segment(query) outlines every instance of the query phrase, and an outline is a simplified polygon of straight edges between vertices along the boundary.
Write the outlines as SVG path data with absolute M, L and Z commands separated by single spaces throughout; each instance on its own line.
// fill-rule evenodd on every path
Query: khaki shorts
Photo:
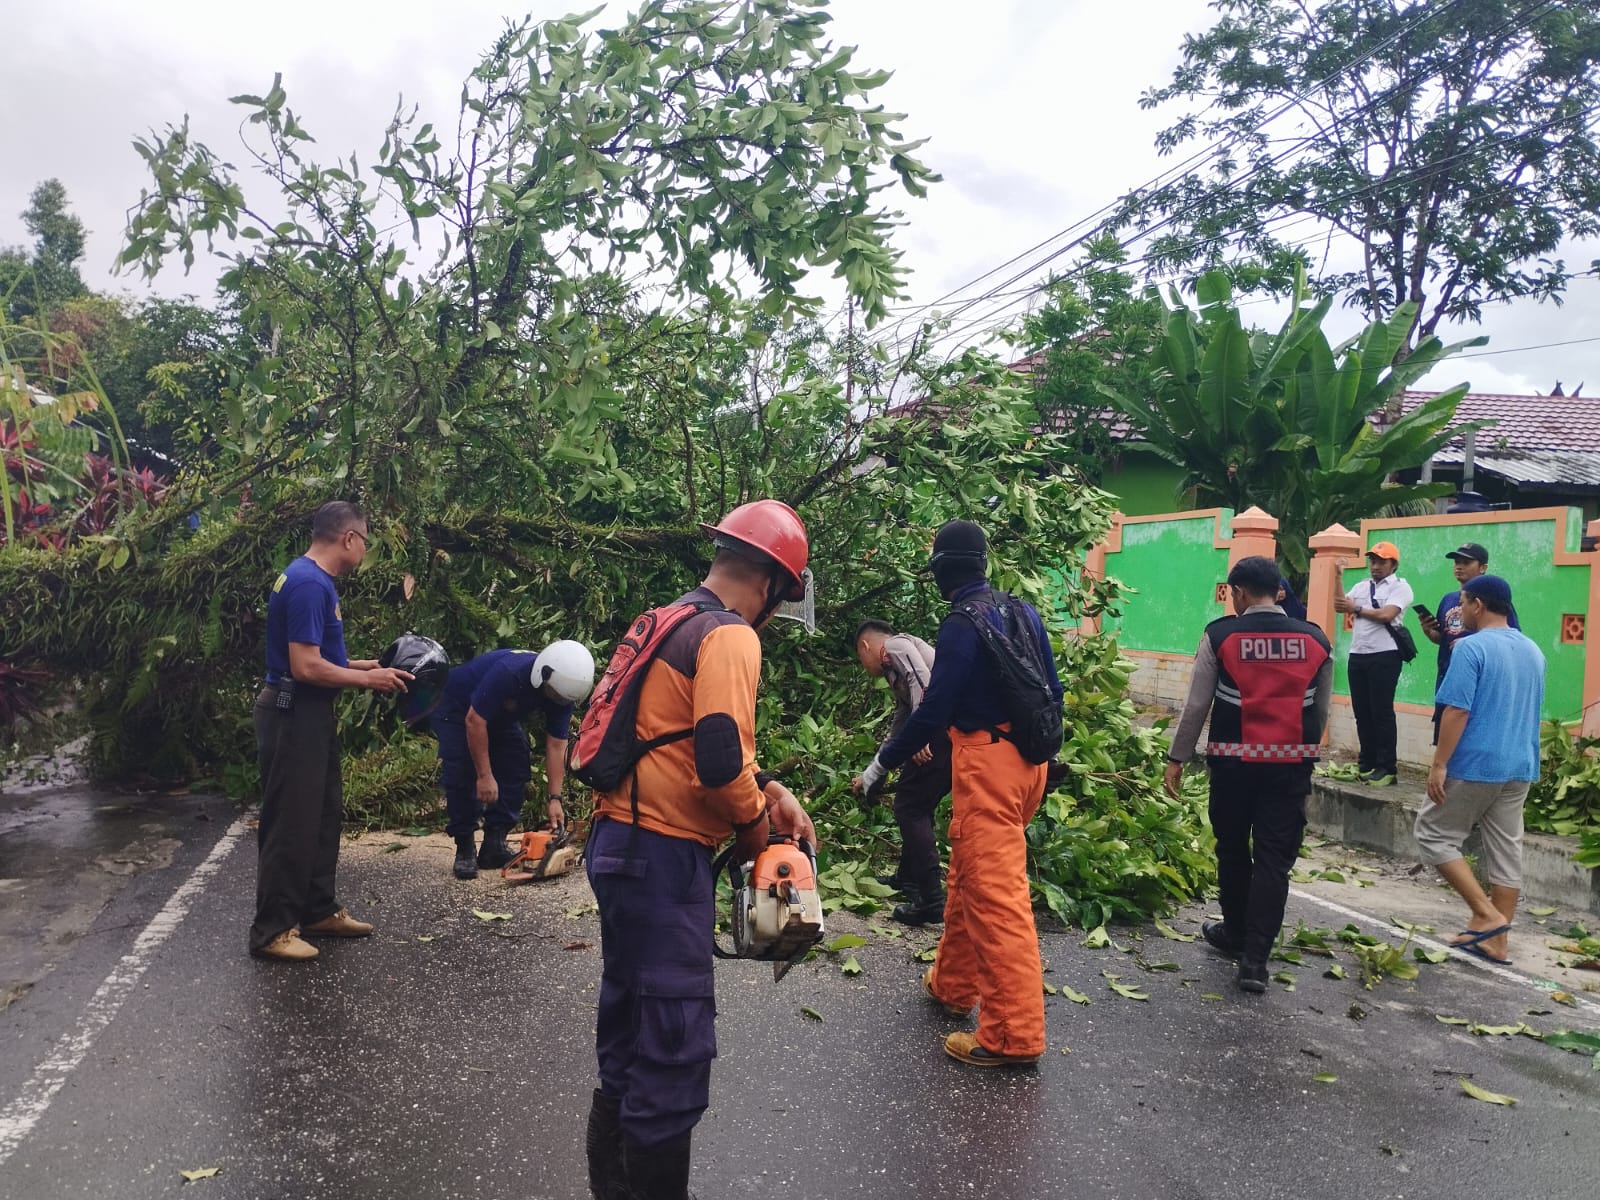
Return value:
M 1484 878 L 1493 886 L 1521 888 L 1523 817 L 1524 802 L 1531 785 L 1528 781 L 1483 782 L 1447 777 L 1443 805 L 1426 801 L 1416 817 L 1414 833 L 1423 863 L 1435 867 L 1462 857 L 1461 848 L 1475 825 L 1480 831 L 1482 846 L 1481 862 Z

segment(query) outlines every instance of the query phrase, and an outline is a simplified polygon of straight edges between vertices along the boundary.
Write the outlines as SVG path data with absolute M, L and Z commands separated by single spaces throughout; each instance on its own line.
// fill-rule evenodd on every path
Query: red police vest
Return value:
M 1207 756 L 1255 762 L 1303 762 L 1318 758 L 1322 733 L 1315 718 L 1315 678 L 1332 653 L 1328 640 L 1318 627 L 1274 612 L 1258 612 L 1214 621 L 1206 630 L 1218 664 L 1218 679 L 1210 719 Z

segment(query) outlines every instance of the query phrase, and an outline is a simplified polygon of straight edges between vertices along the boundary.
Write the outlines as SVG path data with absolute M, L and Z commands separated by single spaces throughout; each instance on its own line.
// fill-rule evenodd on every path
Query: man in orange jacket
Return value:
M 951 854 L 943 935 L 935 963 L 923 977 L 924 990 L 954 1016 L 979 1005 L 978 1031 L 951 1033 L 944 1042 L 947 1055 L 975 1067 L 1026 1066 L 1037 1062 L 1045 1047 L 1042 966 L 1027 877 L 1025 829 L 1044 796 L 1047 768 L 1027 761 L 1011 741 L 1000 676 L 970 619 L 953 610 L 965 602 L 975 602 L 1002 631 L 996 595 L 986 583 L 987 543 L 981 527 L 958 519 L 939 529 L 928 567 L 942 596 L 953 604 L 938 633 L 936 656 L 923 702 L 861 775 L 865 790 L 947 730 L 952 747 Z M 1037 612 L 1023 601 L 1007 600 L 1020 606 L 1043 672 L 1059 707 L 1063 693 L 1047 634 Z
M 618 788 L 597 795 L 596 814 L 584 856 L 600 912 L 603 970 L 597 1013 L 596 1040 L 600 1086 L 594 1092 L 587 1137 L 591 1192 L 599 1200 L 685 1200 L 690 1169 L 691 1135 L 709 1101 L 711 1061 L 716 1055 L 712 946 L 716 884 L 711 868 L 714 848 L 736 835 L 740 862 L 750 862 L 768 843 L 769 829 L 816 842 L 812 823 L 792 793 L 755 763 L 755 706 L 761 659 L 759 634 L 781 602 L 804 597 L 808 543 L 804 526 L 792 509 L 776 500 L 759 500 L 734 509 L 715 526 L 704 526 L 718 550 L 705 582 L 678 601 L 703 608 L 670 631 L 645 670 L 634 727 L 639 741 L 656 743 Z

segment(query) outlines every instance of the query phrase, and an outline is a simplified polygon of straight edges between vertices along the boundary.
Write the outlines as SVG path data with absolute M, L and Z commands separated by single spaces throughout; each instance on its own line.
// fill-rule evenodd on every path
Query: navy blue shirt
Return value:
M 969 618 L 952 611 L 942 622 L 938 635 L 933 670 L 921 703 L 876 757 L 885 770 L 896 768 L 950 727 L 967 733 L 1009 722 L 996 673 L 986 659 L 987 652 Z M 1058 704 L 1064 693 L 1047 635 L 1036 609 L 1019 600 L 1038 643 L 1041 665 Z M 951 603 L 993 597 L 986 582 L 974 582 L 956 592 Z M 992 622 L 1000 629 L 998 614 L 991 613 Z
M 1441 635 L 1437 650 L 1437 682 L 1442 683 L 1449 668 L 1452 651 L 1459 640 L 1469 635 L 1462 622 L 1460 601 L 1461 593 L 1459 589 L 1444 595 L 1438 604 L 1435 619 Z M 1514 607 L 1507 617 L 1511 629 L 1521 629 Z
M 485 653 L 450 669 L 442 697 L 464 712 L 469 707 L 488 723 L 504 720 L 521 721 L 529 714 L 541 711 L 545 716 L 547 736 L 565 739 L 568 735 L 573 706 L 547 698 L 542 690 L 533 686 L 530 673 L 537 655 L 530 651 L 500 649 Z
M 290 676 L 289 643 L 319 645 L 322 659 L 336 667 L 348 667 L 349 662 L 344 639 L 342 619 L 334 577 L 307 556 L 302 556 L 289 564 L 274 582 L 268 603 L 266 651 L 267 683 L 275 683 Z

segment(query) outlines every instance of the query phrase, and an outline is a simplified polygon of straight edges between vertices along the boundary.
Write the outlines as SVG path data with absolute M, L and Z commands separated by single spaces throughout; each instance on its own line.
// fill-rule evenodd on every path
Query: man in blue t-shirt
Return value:
M 1508 936 L 1520 893 L 1524 801 L 1540 770 L 1539 726 L 1543 699 L 1545 658 L 1532 641 L 1509 625 L 1512 603 L 1510 584 L 1495 575 L 1478 575 L 1462 583 L 1459 611 L 1466 636 L 1454 645 L 1448 672 L 1435 696 L 1442 709 L 1438 742 L 1427 781 L 1427 803 L 1419 812 L 1413 829 L 1422 856 L 1470 906 L 1470 919 L 1452 945 L 1468 954 L 1497 963 L 1507 963 Z M 1475 825 L 1481 831 L 1483 871 L 1491 890 L 1486 894 L 1461 854 L 1461 846 Z
M 594 663 L 588 649 L 573 640 L 556 641 L 539 652 L 497 648 L 451 669 L 439 703 L 429 719 L 438 743 L 448 814 L 447 833 L 455 840 L 457 853 L 451 870 L 458 879 L 474 879 L 479 869 L 503 868 L 515 854 L 505 841 L 509 830 L 520 820 L 526 787 L 532 776 L 530 740 L 524 724 L 528 716 L 543 715 L 547 788 L 547 816 L 553 828 L 562 826 L 565 752 L 574 705 L 584 699 L 593 685 Z M 481 851 L 474 848 L 474 836 L 481 815 L 484 831 Z
M 341 753 L 333 704 L 341 688 L 358 687 L 386 693 L 403 692 L 413 677 L 406 671 L 382 667 L 374 660 L 348 660 L 335 578 L 355 569 L 364 557 L 368 535 L 366 518 L 359 507 L 343 500 L 323 504 L 312 517 L 312 546 L 276 578 L 267 603 L 266 683 L 256 700 L 253 715 L 259 757 L 262 803 L 258 826 L 258 874 L 256 916 L 248 937 L 251 955 L 284 962 L 315 958 L 319 951 L 301 937 L 365 937 L 373 926 L 352 918 L 336 899 L 335 882 L 342 817 Z
M 1468 542 L 1445 555 L 1451 561 L 1458 589 L 1445 594 L 1439 602 L 1435 615 L 1419 614 L 1419 623 L 1425 635 L 1437 645 L 1436 690 L 1446 677 L 1454 644 L 1468 633 L 1461 621 L 1459 584 L 1487 573 L 1488 551 L 1480 544 Z M 1433 717 L 1435 745 L 1437 745 L 1442 707 L 1436 703 Z M 1511 629 L 1521 629 L 1514 608 L 1508 617 Z

